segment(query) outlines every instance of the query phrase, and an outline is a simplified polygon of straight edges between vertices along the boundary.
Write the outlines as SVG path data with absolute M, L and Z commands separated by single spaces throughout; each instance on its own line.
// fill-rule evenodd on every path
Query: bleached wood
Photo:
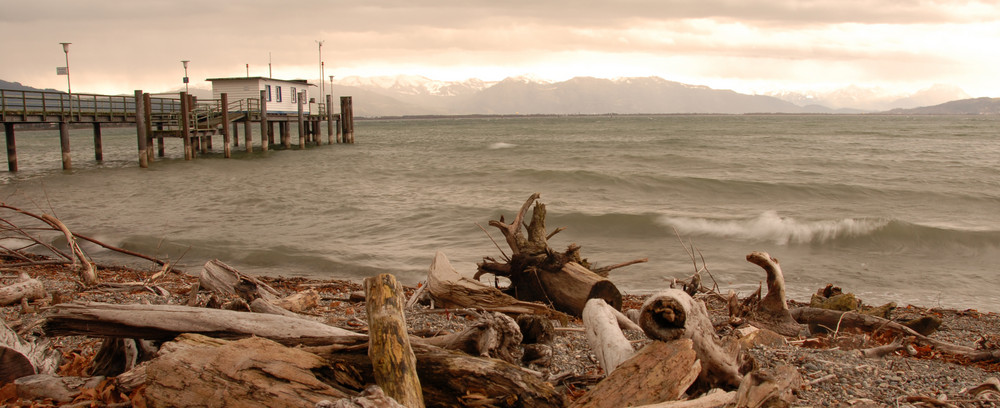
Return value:
M 43 283 L 37 279 L 29 278 L 1 288 L 0 289 L 0 306 L 4 306 L 13 304 L 20 303 L 22 299 L 33 300 L 45 297 L 47 296 Z
M 319 305 L 320 295 L 315 289 L 309 289 L 304 291 L 298 292 L 283 298 L 273 301 L 274 305 L 295 313 L 300 313 L 315 308 Z
M 726 406 L 735 402 L 736 395 L 736 391 L 726 392 L 720 389 L 714 389 L 697 398 L 688 400 L 664 402 L 660 403 L 639 406 L 634 408 L 716 408 Z
M 269 286 L 253 277 L 242 273 L 230 266 L 216 259 L 206 262 L 199 275 L 200 288 L 228 295 L 238 295 L 244 298 L 247 302 L 251 302 L 254 297 L 260 297 L 272 303 L 278 298 L 278 292 Z M 245 289 L 250 289 L 252 293 L 240 293 Z M 245 288 L 237 286 L 244 281 Z
M 610 374 L 618 365 L 632 357 L 634 350 L 629 341 L 621 331 L 614 309 L 602 299 L 592 299 L 587 302 L 582 314 L 586 337 L 602 368 L 606 374 Z
M 366 336 L 311 320 L 277 315 L 171 305 L 114 304 L 94 302 L 73 302 L 54 305 L 55 313 L 48 317 L 45 326 L 48 333 L 56 335 L 73 334 L 143 338 L 169 338 L 181 333 L 200 333 L 227 338 L 237 338 L 251 335 L 285 341 L 313 338 L 327 338 L 330 343 L 363 341 Z

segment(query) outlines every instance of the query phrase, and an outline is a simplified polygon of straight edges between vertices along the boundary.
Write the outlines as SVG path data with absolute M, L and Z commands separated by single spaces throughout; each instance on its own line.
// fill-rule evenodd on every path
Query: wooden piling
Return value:
M 64 170 L 70 170 L 71 168 L 70 140 L 69 133 L 68 118 L 65 118 L 59 122 L 59 126 L 60 140 L 62 156 L 62 166 Z
M 152 109 L 151 96 L 148 92 L 143 94 L 144 108 L 144 112 L 146 127 L 146 147 L 147 160 L 150 164 L 155 160 L 152 125 Z
M 304 123 L 305 123 L 303 114 L 304 112 L 304 105 L 303 100 L 305 97 L 305 93 L 302 91 L 297 99 L 297 109 L 298 115 L 297 119 L 299 138 L 299 148 L 304 150 L 305 146 L 305 132 Z
M 243 122 L 244 126 L 245 148 L 247 153 L 252 153 L 252 123 L 248 115 Z
M 93 123 L 93 128 L 95 159 L 96 161 L 101 162 L 103 161 L 103 149 L 102 140 L 101 125 L 98 121 Z
M 354 143 L 353 113 L 352 102 L 352 96 L 341 96 L 341 120 L 343 132 L 343 137 L 344 143 Z
M 268 141 L 269 146 L 275 145 L 275 122 L 269 122 L 267 135 Z M 280 122 L 278 122 L 278 126 L 280 127 Z
M 222 118 L 222 128 L 224 148 L 224 158 L 231 158 L 231 144 L 230 123 L 228 107 L 228 97 L 227 93 L 223 93 L 220 95 L 222 108 L 221 110 Z
M 18 168 L 15 138 L 14 123 L 5 122 L 4 127 L 6 143 L 8 166 L 9 172 L 17 172 Z
M 148 168 L 147 129 L 145 121 L 146 118 L 144 105 L 145 99 L 141 90 L 134 91 L 135 99 L 135 121 L 137 132 L 138 158 L 140 168 Z M 99 126 L 95 128 L 95 146 L 97 143 L 97 132 L 100 125 L 94 124 Z
M 283 148 L 287 149 L 290 148 L 290 136 L 289 125 L 288 121 L 278 122 L 280 140 Z
M 342 121 L 343 113 L 341 113 L 341 114 L 337 116 L 336 121 L 335 129 L 336 135 L 335 134 L 336 140 L 338 144 L 343 142 L 342 133 Z
M 183 138 L 184 154 L 185 160 L 193 160 L 193 150 L 190 129 L 189 117 L 188 113 L 189 109 L 189 99 L 186 92 L 180 92 L 181 111 L 180 114 L 182 138 Z
M 164 136 L 159 132 L 156 138 L 157 144 L 157 154 L 160 158 L 165 156 L 165 149 Z M 162 131 L 164 126 L 163 127 L 163 123 L 157 123 L 157 131 Z
M 239 146 L 239 126 L 234 123 L 231 126 L 232 137 L 231 139 L 233 143 L 233 146 L 238 148 Z
M 268 149 L 269 138 L 267 114 L 266 99 L 266 90 L 260 90 L 260 107 L 261 141 L 262 151 L 267 151 Z
M 333 114 L 332 95 L 326 95 L 326 99 L 327 113 L 326 117 L 327 123 L 327 128 L 328 144 L 333 144 L 335 143 Z

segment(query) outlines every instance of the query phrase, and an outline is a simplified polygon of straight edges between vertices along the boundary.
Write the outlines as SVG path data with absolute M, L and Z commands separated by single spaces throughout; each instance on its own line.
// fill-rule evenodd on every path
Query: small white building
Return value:
M 212 82 L 213 98 L 218 100 L 222 93 L 227 93 L 230 103 L 241 99 L 254 98 L 260 98 L 260 91 L 266 91 L 267 112 L 274 113 L 297 114 L 299 93 L 305 92 L 303 111 L 306 115 L 310 113 L 309 92 L 309 87 L 316 86 L 308 84 L 306 80 L 285 80 L 262 77 L 233 77 L 231 78 L 210 78 L 206 80 Z

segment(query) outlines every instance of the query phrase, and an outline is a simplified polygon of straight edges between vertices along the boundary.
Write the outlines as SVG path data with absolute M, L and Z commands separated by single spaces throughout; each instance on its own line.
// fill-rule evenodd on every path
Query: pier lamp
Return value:
M 323 40 L 315 40 L 318 45 L 318 49 L 320 68 L 320 75 L 319 80 L 321 87 L 321 95 L 325 95 L 324 83 L 326 83 L 321 79 L 324 77 L 324 73 L 322 55 L 322 46 L 325 41 Z
M 189 94 L 189 83 L 188 72 L 187 72 L 189 60 L 182 60 L 184 71 L 183 83 L 185 84 L 185 92 Z
M 63 42 L 59 44 L 61 44 L 63 48 L 65 56 L 66 67 L 65 68 L 65 74 L 67 77 L 67 93 L 69 100 L 69 109 L 71 118 L 73 113 L 72 104 L 72 97 L 70 75 L 68 53 L 70 42 Z

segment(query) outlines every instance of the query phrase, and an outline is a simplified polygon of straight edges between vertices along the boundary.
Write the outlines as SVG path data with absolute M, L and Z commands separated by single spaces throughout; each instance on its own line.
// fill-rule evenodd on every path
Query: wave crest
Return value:
M 887 226 L 890 221 L 882 219 L 860 219 L 848 218 L 837 220 L 801 221 L 791 217 L 783 217 L 772 211 L 767 211 L 754 218 L 742 219 L 713 219 L 666 216 L 661 218 L 661 222 L 676 229 L 680 234 L 699 235 L 706 235 L 729 238 L 769 241 L 779 245 L 819 243 L 837 239 L 868 235 Z

